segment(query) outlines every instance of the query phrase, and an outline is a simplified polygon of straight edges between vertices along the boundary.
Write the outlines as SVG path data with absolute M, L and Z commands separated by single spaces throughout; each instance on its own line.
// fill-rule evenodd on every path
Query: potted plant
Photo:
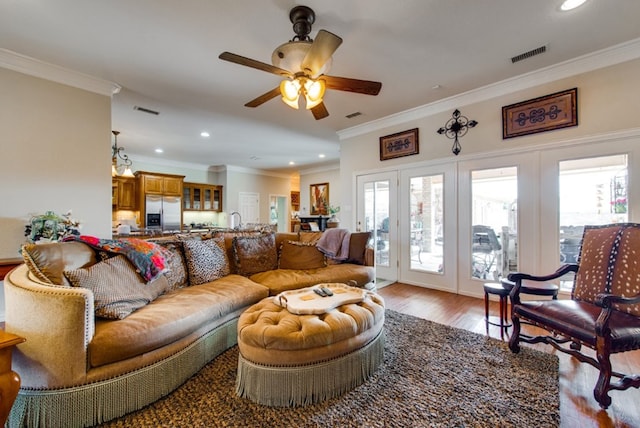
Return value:
M 330 214 L 330 218 L 327 220 L 327 224 L 329 224 L 333 223 L 337 225 L 340 221 L 337 217 L 336 214 L 340 211 L 340 207 L 338 206 L 327 205 L 326 209 L 329 214 Z
M 36 243 L 57 242 L 68 236 L 75 235 L 79 235 L 80 224 L 81 223 L 71 218 L 71 211 L 60 216 L 52 211 L 48 211 L 43 214 L 32 216 L 29 222 L 25 227 L 25 235 L 30 243 Z

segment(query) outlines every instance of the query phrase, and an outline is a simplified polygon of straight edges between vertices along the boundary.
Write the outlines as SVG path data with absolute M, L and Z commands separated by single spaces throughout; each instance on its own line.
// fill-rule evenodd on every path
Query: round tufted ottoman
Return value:
M 266 298 L 246 310 L 240 317 L 238 324 L 238 335 L 239 357 L 236 387 L 237 394 L 260 404 L 271 406 L 298 406 L 315 403 L 343 394 L 361 384 L 373 374 L 383 359 L 384 337 L 383 331 L 384 317 L 384 300 L 378 295 L 367 290 L 361 302 L 342 305 L 321 314 L 297 315 L 278 305 L 273 297 Z

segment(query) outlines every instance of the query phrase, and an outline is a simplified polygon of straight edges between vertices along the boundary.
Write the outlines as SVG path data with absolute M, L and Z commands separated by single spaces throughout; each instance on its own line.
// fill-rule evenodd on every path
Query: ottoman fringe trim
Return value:
M 254 363 L 245 359 L 239 355 L 236 385 L 236 392 L 238 396 L 249 399 L 260 404 L 276 407 L 289 407 L 309 405 L 342 395 L 360 385 L 371 377 L 383 360 L 384 356 L 384 329 L 375 338 L 363 347 L 343 356 L 330 360 L 301 366 L 289 367 L 280 367 L 268 366 Z

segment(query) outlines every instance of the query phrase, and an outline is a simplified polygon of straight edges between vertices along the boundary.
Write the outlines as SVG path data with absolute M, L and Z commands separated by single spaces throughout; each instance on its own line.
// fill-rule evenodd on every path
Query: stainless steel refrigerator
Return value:
M 165 231 L 171 231 L 180 230 L 182 221 L 181 216 L 181 198 L 173 196 L 146 195 L 146 204 L 145 208 L 146 214 L 146 227 L 150 229 L 159 229 Z

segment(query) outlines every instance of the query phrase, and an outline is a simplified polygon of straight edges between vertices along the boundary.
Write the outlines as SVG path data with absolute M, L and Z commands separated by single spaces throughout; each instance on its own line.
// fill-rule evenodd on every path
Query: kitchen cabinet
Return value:
M 179 230 L 182 223 L 182 203 L 184 175 L 177 175 L 140 171 L 136 171 L 135 174 L 137 181 L 137 195 L 140 223 L 140 227 L 145 228 L 160 228 L 163 230 L 174 229 Z
M 135 178 L 119 177 L 114 177 L 112 180 L 112 200 L 113 210 L 130 210 L 132 211 L 137 210 L 137 196 L 136 192 L 137 188 L 137 181 Z
M 152 173 L 137 171 L 135 174 L 139 181 L 142 193 L 147 194 L 153 194 L 167 196 L 182 196 L 182 189 L 184 176 L 171 175 L 167 174 Z
M 183 210 L 190 211 L 205 211 L 222 212 L 222 187 L 223 186 L 197 183 L 189 183 L 185 182 L 183 186 Z
M 299 211 L 300 209 L 300 192 L 298 191 L 291 191 L 290 195 L 291 201 L 291 210 L 294 211 Z

